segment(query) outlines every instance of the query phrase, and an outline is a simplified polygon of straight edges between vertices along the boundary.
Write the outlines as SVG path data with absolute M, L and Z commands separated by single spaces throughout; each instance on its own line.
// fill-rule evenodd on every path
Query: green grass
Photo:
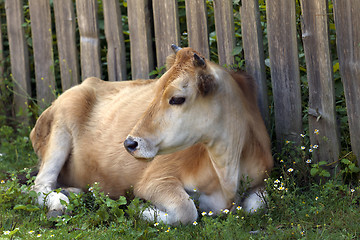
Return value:
M 343 180 L 346 170 L 342 170 L 334 177 L 328 178 L 317 175 L 311 176 L 310 172 L 315 164 L 306 162 L 308 156 L 302 151 L 295 148 L 289 144 L 281 153 L 275 153 L 276 166 L 271 176 L 267 180 L 267 210 L 261 210 L 253 214 L 249 214 L 241 210 L 215 217 L 206 215 L 199 218 L 196 225 L 178 226 L 174 227 L 161 224 L 149 223 L 138 218 L 142 203 L 138 198 L 127 203 L 124 197 L 113 201 L 99 191 L 96 185 L 92 186 L 94 191 L 78 195 L 71 194 L 71 202 L 68 207 L 69 215 L 48 220 L 46 216 L 47 210 L 35 204 L 33 200 L 35 193 L 31 191 L 29 185 L 20 184 L 17 178 L 19 174 L 27 177 L 27 182 L 31 185 L 34 179 L 29 173 L 33 170 L 37 160 L 28 138 L 29 128 L 20 126 L 17 131 L 3 125 L 0 129 L 1 142 L 0 147 L 0 214 L 0 239 L 74 239 L 230 239 L 358 239 L 360 235 L 360 226 L 358 222 L 360 218 L 360 188 L 355 175 L 348 179 L 346 185 Z

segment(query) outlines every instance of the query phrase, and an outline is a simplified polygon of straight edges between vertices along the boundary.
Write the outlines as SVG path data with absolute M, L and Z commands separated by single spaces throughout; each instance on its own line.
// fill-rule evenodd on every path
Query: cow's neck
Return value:
M 214 134 L 212 141 L 208 142 L 207 146 L 210 157 L 214 167 L 218 175 L 223 192 L 229 201 L 234 199 L 238 186 L 240 171 L 240 159 L 247 133 L 246 114 L 244 114 L 244 107 L 239 102 L 238 104 L 234 103 L 234 98 L 224 99 L 222 105 L 223 109 L 226 109 L 226 113 L 232 113 L 230 114 L 223 114 L 222 120 Z M 230 85 L 229 91 L 233 91 L 236 87 Z M 239 94 L 232 92 L 225 95 L 230 96 L 234 96 L 230 94 Z M 240 117 L 233 117 L 236 116 L 244 116 L 244 118 Z

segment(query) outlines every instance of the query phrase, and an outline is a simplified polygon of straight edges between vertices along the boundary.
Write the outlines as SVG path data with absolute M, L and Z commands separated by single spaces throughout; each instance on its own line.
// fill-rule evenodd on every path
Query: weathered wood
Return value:
M 176 0 L 157 0 L 153 2 L 153 14 L 154 18 L 155 38 L 156 48 L 157 62 L 157 66 L 160 67 L 164 65 L 166 61 L 167 56 L 174 53 L 171 48 L 171 44 L 179 45 L 180 41 L 180 30 L 178 14 L 178 5 Z
M 329 42 L 328 21 L 327 11 L 328 7 L 328 0 L 301 0 L 302 16 L 302 36 L 304 47 L 306 61 L 309 92 L 309 109 L 315 110 L 316 114 L 309 113 L 309 130 L 311 145 L 319 145 L 319 148 L 313 151 L 313 158 L 317 161 L 325 161 L 334 162 L 338 160 L 340 149 L 339 138 L 337 128 L 335 104 L 334 82 L 332 72 L 332 65 Z M 316 128 L 318 133 L 313 133 Z
M 107 51 L 108 75 L 110 81 L 119 81 L 127 79 L 126 70 L 126 55 L 122 24 L 121 13 L 119 4 L 119 0 L 103 0 L 105 30 L 105 32 L 107 43 Z
M 286 140 L 294 141 L 300 144 L 300 137 L 299 135 L 302 131 L 301 93 L 300 88 L 300 83 L 298 57 L 298 50 L 297 46 L 295 14 L 295 1 L 283 0 L 277 0 L 275 1 L 267 1 L 267 17 L 268 23 L 267 27 L 269 51 L 274 102 L 275 118 L 275 129 L 278 142 L 280 147 Z
M 14 88 L 13 86 L 14 96 L 14 108 L 15 114 L 24 113 L 28 107 L 26 103 L 31 93 L 30 79 L 30 75 L 28 57 L 28 50 L 25 38 L 25 34 L 22 25 L 24 22 L 23 9 L 22 0 L 6 0 L 5 3 L 8 35 L 10 51 L 11 71 L 11 75 L 14 82 Z M 27 114 L 22 114 L 18 119 L 24 123 L 28 123 Z
M 149 78 L 149 74 L 154 68 L 154 61 L 151 28 L 152 25 L 150 21 L 149 0 L 133 0 L 127 2 L 128 6 L 128 20 L 130 36 L 130 45 L 131 63 L 132 79 L 145 79 Z
M 31 26 L 33 45 L 35 67 L 36 85 L 37 98 L 37 102 L 40 108 L 43 109 L 51 103 L 55 99 L 55 95 L 53 91 L 56 85 L 55 82 L 54 66 L 53 55 L 51 21 L 51 17 L 50 4 L 48 0 L 30 0 L 29 3 Z
M 101 78 L 101 64 L 100 45 L 98 23 L 98 18 L 97 14 L 98 6 L 97 0 L 76 0 L 76 5 L 79 31 L 80 33 L 80 49 L 81 71 L 81 76 L 83 80 L 89 77 L 96 77 Z
M 263 118 L 265 122 L 268 130 L 270 126 L 269 111 L 268 96 L 267 81 L 265 71 L 265 64 L 263 44 L 262 31 L 260 23 L 260 15 L 258 1 L 256 0 L 248 0 L 242 2 L 242 6 L 240 8 L 242 32 L 242 36 L 246 69 L 247 72 L 255 78 L 257 85 L 257 98 L 259 107 Z
M 359 28 L 360 24 L 360 1 L 356 0 L 349 0 L 345 1 L 339 0 L 334 0 L 334 9 L 337 38 L 337 46 L 339 59 L 340 71 L 344 87 L 349 125 L 352 150 L 357 157 L 358 163 L 360 165 L 360 103 L 360 32 Z
M 214 8 L 215 26 L 216 30 L 217 44 L 219 59 L 219 64 L 222 65 L 226 64 L 231 66 L 234 62 L 234 56 L 231 54 L 235 46 L 234 22 L 233 15 L 233 4 L 232 0 L 213 0 Z
M 3 97 L 5 92 L 4 79 L 4 64 L 3 47 L 2 31 L 2 27 L 1 18 L 0 19 L 0 114 L 4 114 L 5 116 L 5 110 L 4 106 Z
M 202 54 L 209 59 L 210 55 L 209 50 L 209 39 L 207 25 L 207 9 L 205 0 L 185 0 L 186 8 L 186 15 L 187 29 L 189 46 L 196 50 Z
M 57 42 L 59 57 L 61 76 L 62 90 L 64 91 L 77 84 L 80 82 L 80 77 L 78 56 L 78 52 L 76 44 L 76 26 L 74 8 L 72 0 L 53 0 L 55 20 L 56 24 L 56 30 Z

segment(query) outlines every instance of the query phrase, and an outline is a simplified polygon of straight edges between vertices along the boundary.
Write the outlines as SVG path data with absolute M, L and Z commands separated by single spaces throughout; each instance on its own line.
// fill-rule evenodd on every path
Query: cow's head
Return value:
M 211 141 L 210 133 L 215 131 L 215 124 L 218 118 L 221 118 L 221 108 L 215 99 L 219 88 L 217 75 L 211 63 L 191 48 L 182 48 L 172 45 L 175 54 L 167 58 L 167 72 L 159 79 L 155 97 L 145 113 L 132 130 L 124 143 L 126 150 L 136 157 L 141 158 L 150 159 L 154 157 L 158 154 L 165 154 L 184 149 L 197 143 Z

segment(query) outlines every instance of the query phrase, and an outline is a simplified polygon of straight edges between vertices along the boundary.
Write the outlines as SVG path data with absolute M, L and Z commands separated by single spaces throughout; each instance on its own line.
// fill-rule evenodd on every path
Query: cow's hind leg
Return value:
M 49 212 L 49 217 L 57 215 L 61 215 L 65 211 L 65 206 L 60 202 L 62 201 L 69 202 L 67 196 L 60 192 L 59 193 L 54 191 L 57 185 L 57 181 L 59 174 L 65 163 L 70 153 L 72 146 L 72 138 L 69 132 L 65 128 L 57 128 L 55 125 L 54 128 L 47 143 L 46 150 L 44 156 L 42 156 L 42 161 L 40 169 L 38 174 L 35 180 L 35 184 L 32 189 L 39 194 L 37 200 L 40 205 L 47 205 Z

